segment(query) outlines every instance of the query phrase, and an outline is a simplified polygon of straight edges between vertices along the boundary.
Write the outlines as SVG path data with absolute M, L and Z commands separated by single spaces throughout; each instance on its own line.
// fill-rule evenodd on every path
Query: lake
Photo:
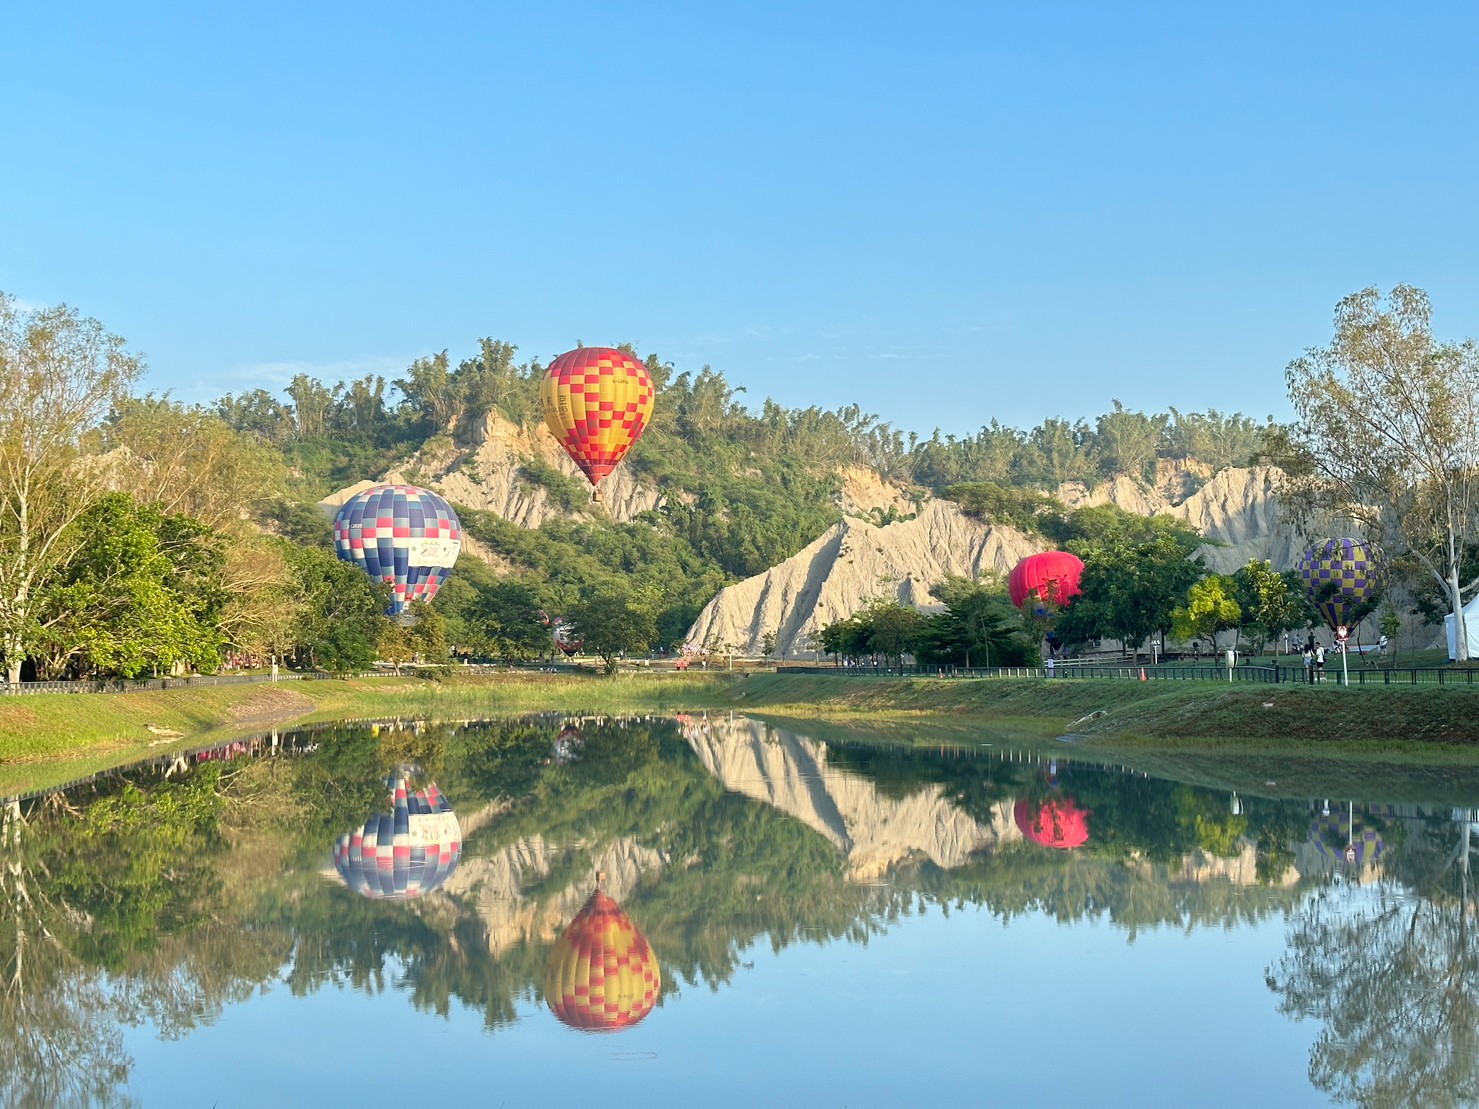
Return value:
M 890 1106 L 908 1103 L 1375 1105 L 1466 1104 L 1479 1099 L 1479 918 L 1469 880 L 1479 790 L 1429 767 L 1416 787 L 1379 768 L 1338 774 L 1342 796 L 1320 796 L 1318 768 L 1299 767 L 1300 797 L 1271 779 L 1227 789 L 1206 759 L 1182 782 L 1072 748 L 1020 751 L 984 732 L 963 744 L 890 746 L 827 729 L 825 741 L 740 716 L 545 718 L 448 724 L 385 720 L 282 733 L 152 763 L 5 807 L 0 1101 L 8 1105 L 283 1106 L 379 1103 Z

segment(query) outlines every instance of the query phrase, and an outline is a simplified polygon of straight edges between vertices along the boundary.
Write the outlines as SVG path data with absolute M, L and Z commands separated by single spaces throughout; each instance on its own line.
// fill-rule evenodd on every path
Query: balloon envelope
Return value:
M 1327 540 L 1307 550 L 1298 563 L 1298 570 L 1309 598 L 1331 628 L 1349 624 L 1354 610 L 1375 593 L 1381 582 L 1379 562 L 1373 549 L 1358 539 L 1337 538 Z
M 635 1025 L 653 1009 L 660 989 L 660 969 L 646 939 L 612 899 L 597 889 L 556 941 L 547 966 L 544 997 L 558 1020 L 577 1029 L 596 1032 L 615 1031 Z
M 1019 799 L 1014 806 L 1014 820 L 1024 837 L 1033 842 L 1050 848 L 1069 849 L 1080 846 L 1089 840 L 1088 814 L 1073 798 L 1064 796 L 1051 798 L 1041 802 L 1035 802 L 1025 797 Z
M 389 613 L 397 616 L 414 600 L 431 600 L 448 577 L 460 551 L 462 534 L 458 517 L 444 499 L 431 491 L 414 486 L 385 484 L 368 488 L 345 502 L 334 519 L 333 532 L 336 551 L 340 559 L 360 566 L 373 578 L 391 585 L 395 593 Z
M 1009 575 L 1008 588 L 1012 602 L 1020 610 L 1031 596 L 1036 614 L 1045 615 L 1049 600 L 1061 607 L 1080 592 L 1079 582 L 1085 565 L 1078 557 L 1068 552 L 1050 551 L 1029 556 L 1019 561 Z
M 548 428 L 594 485 L 614 469 L 643 432 L 651 416 L 656 388 L 643 365 L 617 349 L 603 347 L 584 347 L 561 355 L 553 361 L 541 386 L 541 398 Z
M 392 810 L 371 815 L 362 828 L 344 834 L 333 846 L 334 867 L 352 890 L 369 899 L 410 899 L 439 888 L 456 869 L 461 855 L 461 831 L 451 807 L 433 782 L 413 792 L 410 769 L 400 768 L 387 779 Z
M 568 657 L 572 657 L 583 648 L 583 639 L 574 630 L 571 624 L 562 617 L 556 617 L 551 623 L 552 637 L 555 643 Z

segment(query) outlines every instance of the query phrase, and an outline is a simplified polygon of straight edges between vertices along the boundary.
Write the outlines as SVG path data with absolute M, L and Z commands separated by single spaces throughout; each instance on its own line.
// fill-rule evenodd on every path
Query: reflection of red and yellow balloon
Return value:
M 659 966 L 646 940 L 616 903 L 598 889 L 594 892 L 556 942 L 550 956 L 545 981 L 545 999 L 558 1020 L 572 1027 L 587 1031 L 615 1031 L 629 1027 L 644 1019 L 654 1006 L 661 986 Z
M 605 347 L 583 347 L 558 356 L 551 365 L 540 389 L 547 426 L 594 486 L 619 464 L 626 452 L 640 438 L 652 414 L 655 389 L 649 373 L 640 362 L 618 350 Z
M 1088 814 L 1073 798 L 1064 796 L 1035 802 L 1026 797 L 1019 798 L 1014 807 L 1014 821 L 1026 839 L 1043 846 L 1059 849 L 1070 849 L 1083 845 L 1089 839 Z

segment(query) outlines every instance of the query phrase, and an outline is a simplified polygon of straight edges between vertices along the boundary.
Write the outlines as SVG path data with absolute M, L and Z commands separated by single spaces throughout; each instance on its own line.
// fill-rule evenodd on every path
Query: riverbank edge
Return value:
M 1088 750 L 1379 753 L 1388 757 L 1469 762 L 1479 757 L 1479 690 L 1447 687 L 1358 687 L 1081 680 L 881 678 L 769 674 L 625 674 L 612 677 L 510 673 L 454 677 L 445 681 L 393 677 L 196 688 L 125 694 L 48 694 L 0 699 L 0 795 L 42 788 L 128 762 L 259 733 L 269 728 L 341 720 L 410 717 L 456 720 L 546 712 L 575 715 L 732 710 L 779 719 L 855 724 L 904 740 L 925 725 L 979 725 L 1027 742 L 1065 736 Z

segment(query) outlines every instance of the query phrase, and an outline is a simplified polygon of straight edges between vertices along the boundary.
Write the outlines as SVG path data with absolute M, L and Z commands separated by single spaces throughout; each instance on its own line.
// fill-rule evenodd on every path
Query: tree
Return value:
M 1123 473 L 1143 479 L 1153 476 L 1158 445 L 1169 419 L 1167 415 L 1146 416 L 1142 413 L 1126 411 L 1119 400 L 1115 398 L 1113 412 L 1101 415 L 1097 422 L 1095 449 L 1100 461 L 1101 472 L 1106 474 Z
M 82 440 L 124 396 L 143 368 L 140 359 L 126 350 L 122 339 L 65 305 L 28 312 L 18 311 L 13 298 L 0 293 L 0 652 L 12 683 L 19 681 L 22 663 L 32 651 L 38 630 L 35 608 L 39 593 L 82 540 L 73 524 L 108 492 L 108 470 L 82 454 Z
M 870 630 L 869 647 L 872 652 L 891 660 L 897 666 L 902 666 L 903 655 L 913 651 L 927 618 L 917 610 L 896 600 L 876 600 L 866 608 L 864 615 Z
M 102 500 L 77 521 L 84 543 L 39 593 L 37 612 L 40 633 L 34 653 L 39 669 L 58 678 L 67 672 L 134 678 L 150 673 L 168 673 L 178 664 L 212 673 L 220 665 L 224 638 L 218 624 L 225 597 L 221 584 L 222 551 L 219 537 L 198 522 L 182 516 L 166 516 L 155 506 L 138 506 L 127 494 L 115 493 Z
M 1059 617 L 1056 633 L 1066 642 L 1072 643 L 1101 638 L 1119 639 L 1129 653 L 1153 633 L 1170 631 L 1173 611 L 1203 571 L 1200 559 L 1190 558 L 1190 548 L 1198 538 L 1180 528 L 1162 526 L 1150 521 L 1154 539 L 1126 543 L 1116 535 L 1101 545 L 1074 543 L 1086 564 L 1080 580 L 1080 593 Z
M 101 449 L 110 452 L 117 487 L 128 489 L 140 502 L 156 501 L 165 513 L 186 514 L 218 530 L 243 531 L 250 513 L 282 490 L 285 474 L 282 460 L 256 437 L 233 430 L 221 417 L 198 407 L 189 407 L 152 395 L 124 399 L 115 405 L 101 433 Z
M 1301 625 L 1310 610 L 1301 588 L 1291 580 L 1291 574 L 1274 572 L 1270 561 L 1254 559 L 1232 576 L 1237 600 L 1245 623 L 1254 631 L 1259 647 L 1271 638 L 1276 644 L 1280 633 Z
M 300 664 L 338 671 L 349 671 L 364 668 L 374 660 L 387 620 L 384 614 L 390 603 L 390 587 L 374 581 L 360 568 L 317 548 L 299 548 L 289 554 L 297 580 L 297 594 L 304 603 L 293 631 L 293 652 Z
M 1479 344 L 1439 342 L 1430 329 L 1431 307 L 1425 291 L 1400 284 L 1384 299 L 1375 287 L 1349 295 L 1336 306 L 1333 341 L 1289 363 L 1286 373 L 1288 392 L 1299 419 L 1271 452 L 1286 470 L 1285 497 L 1307 519 L 1321 515 L 1350 518 L 1391 555 L 1407 552 L 1444 589 L 1451 612 L 1459 612 L 1479 580 L 1462 581 L 1460 565 L 1465 543 L 1479 536 Z M 1456 620 L 1459 658 L 1469 657 L 1463 620 Z
M 224 564 L 221 569 L 222 587 L 228 597 L 220 617 L 220 626 L 229 646 L 241 655 L 260 661 L 285 655 L 290 649 L 294 629 L 306 605 L 297 588 L 298 581 L 290 561 L 291 544 L 281 538 L 249 535 L 226 543 Z
M 645 651 L 656 636 L 655 616 L 645 597 L 621 583 L 609 583 L 601 587 L 585 592 L 567 616 L 575 634 L 583 640 L 584 650 L 600 656 L 607 674 L 615 673 L 618 657 L 624 653 Z
M 1191 584 L 1187 591 L 1185 605 L 1172 611 L 1172 634 L 1181 641 L 1210 637 L 1214 650 L 1218 631 L 1236 627 L 1242 615 L 1241 608 L 1231 595 L 1235 587 L 1229 578 L 1213 574 Z
M 931 593 L 946 604 L 946 611 L 929 617 L 917 640 L 915 652 L 921 663 L 960 663 L 966 666 L 1021 665 L 1029 661 L 1031 648 L 1017 626 L 1017 615 L 1004 595 L 985 584 L 953 576 L 932 587 Z

